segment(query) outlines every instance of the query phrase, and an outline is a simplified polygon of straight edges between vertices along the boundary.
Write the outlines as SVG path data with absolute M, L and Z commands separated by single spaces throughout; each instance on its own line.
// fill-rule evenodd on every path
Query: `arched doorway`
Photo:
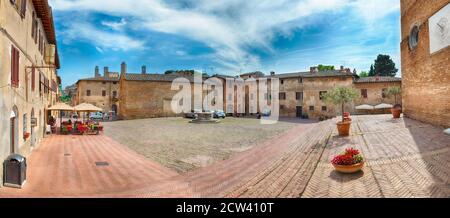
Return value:
M 32 108 L 31 112 L 31 116 L 30 120 L 31 124 L 30 127 L 31 125 L 30 136 L 31 141 L 30 144 L 31 142 L 31 147 L 34 147 L 35 145 L 35 133 L 34 129 L 36 124 L 36 120 L 34 110 L 34 108 Z
M 17 150 L 18 152 L 19 136 L 19 114 L 18 110 L 16 106 L 14 106 L 11 112 L 10 121 L 10 152 L 11 154 L 16 153 Z
M 113 111 L 115 115 L 117 115 L 118 109 L 117 105 L 115 104 L 113 104 L 112 107 L 112 111 Z

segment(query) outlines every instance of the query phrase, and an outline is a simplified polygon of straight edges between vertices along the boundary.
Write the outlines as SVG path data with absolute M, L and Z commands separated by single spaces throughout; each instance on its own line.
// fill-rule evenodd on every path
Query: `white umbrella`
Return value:
M 374 108 L 375 107 L 367 104 L 363 104 L 363 105 L 356 106 L 355 109 L 360 110 L 373 110 Z
M 73 111 L 74 109 L 74 108 L 64 103 L 58 102 L 58 103 L 49 108 L 48 110 L 55 111 L 59 111 L 60 119 L 60 127 L 62 122 L 62 117 L 61 112 L 64 111 Z
M 382 103 L 380 104 L 375 106 L 375 109 L 389 109 L 393 107 L 393 105 L 384 103 Z
M 85 111 L 89 112 L 94 111 L 102 111 L 102 109 L 91 104 L 87 103 L 84 103 L 80 104 L 74 107 L 75 110 L 78 111 Z
M 87 103 L 84 103 L 80 104 L 74 107 L 75 110 L 79 112 L 88 112 L 86 113 L 93 112 L 102 111 L 102 109 L 91 104 Z
M 59 103 L 56 104 L 50 107 L 48 110 L 64 111 L 73 111 L 74 109 L 74 108 L 64 103 L 59 102 Z

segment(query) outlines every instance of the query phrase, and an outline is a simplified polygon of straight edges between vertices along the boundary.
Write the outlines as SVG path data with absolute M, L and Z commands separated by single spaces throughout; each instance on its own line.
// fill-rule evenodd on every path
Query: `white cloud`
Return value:
M 119 31 L 123 29 L 127 23 L 125 19 L 122 18 L 119 22 L 106 21 L 102 21 L 101 24 L 114 30 Z
M 135 0 L 131 1 L 115 0 L 50 0 L 51 4 L 56 11 L 82 11 L 99 12 L 121 17 L 132 17 L 134 27 L 183 36 L 204 43 L 215 50 L 215 61 L 224 67 L 234 70 L 259 67 L 260 63 L 259 57 L 250 52 L 251 48 L 264 49 L 268 52 L 274 52 L 271 43 L 276 33 L 280 33 L 289 36 L 293 29 L 307 25 L 303 18 L 318 17 L 322 14 L 338 12 L 344 9 L 349 9 L 369 23 L 374 22 L 399 8 L 399 1 L 385 0 L 279 0 L 227 0 L 222 1 L 200 0 L 184 1 L 184 7 L 179 2 L 158 0 Z M 73 37 L 91 38 L 97 46 L 102 48 L 111 47 L 118 49 L 131 49 L 143 46 L 141 42 L 124 35 L 115 34 L 110 35 L 90 26 L 76 24 L 72 26 L 82 34 L 68 34 Z M 120 23 L 103 22 L 102 24 L 116 30 L 120 30 L 128 23 L 123 19 Z M 102 37 L 96 35 L 101 33 Z
M 122 34 L 104 31 L 98 29 L 94 27 L 89 23 L 77 22 L 73 22 L 68 25 L 68 28 L 61 33 L 63 36 L 66 43 L 70 42 L 75 39 L 80 40 L 94 44 L 99 52 L 104 52 L 104 50 L 110 49 L 116 51 L 121 50 L 126 51 L 136 49 L 142 49 L 145 44 L 143 41 L 134 39 Z

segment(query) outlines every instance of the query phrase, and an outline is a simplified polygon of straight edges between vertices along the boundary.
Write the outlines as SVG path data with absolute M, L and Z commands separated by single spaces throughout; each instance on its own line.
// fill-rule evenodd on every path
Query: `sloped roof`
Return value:
M 265 77 L 285 78 L 305 77 L 306 78 L 325 77 L 349 77 L 358 76 L 355 74 L 346 72 L 345 70 L 344 72 L 337 70 L 329 70 L 325 71 L 320 71 L 313 73 L 309 72 L 311 71 L 305 72 L 301 72 L 289 73 L 270 75 L 269 75 Z
M 80 81 L 91 81 L 108 82 L 117 82 L 119 81 L 119 77 L 111 77 L 107 78 L 102 76 L 103 77 L 95 77 L 79 79 L 77 83 Z
M 357 83 L 371 83 L 388 82 L 401 82 L 401 78 L 395 77 L 361 77 L 354 82 Z
M 125 79 L 129 81 L 160 81 L 171 82 L 177 78 L 181 78 L 182 77 L 187 79 L 191 82 L 195 81 L 193 76 L 182 75 L 178 74 L 134 74 L 128 73 L 125 75 Z M 203 76 L 203 79 L 208 78 L 205 76 Z
M 60 62 L 57 47 L 57 43 L 55 30 L 53 17 L 52 10 L 48 3 L 48 0 L 32 0 L 36 13 L 37 17 L 41 19 L 47 39 L 50 44 L 54 44 L 56 46 L 55 55 L 56 53 L 55 60 L 55 64 L 58 69 L 60 68 Z

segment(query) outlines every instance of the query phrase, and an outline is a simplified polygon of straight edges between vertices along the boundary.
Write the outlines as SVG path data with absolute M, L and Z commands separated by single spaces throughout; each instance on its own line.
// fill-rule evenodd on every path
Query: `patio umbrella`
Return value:
M 375 109 L 389 109 L 393 107 L 393 105 L 384 103 L 382 103 L 380 104 L 375 106 Z
M 375 109 L 375 107 L 367 104 L 363 104 L 363 105 L 356 106 L 355 109 L 360 110 L 371 110 Z
M 75 111 L 80 112 L 93 112 L 102 111 L 102 109 L 91 104 L 87 103 L 84 103 L 80 104 L 74 107 Z
M 49 108 L 48 110 L 55 111 L 59 111 L 60 119 L 60 126 L 62 122 L 62 114 L 61 116 L 62 111 L 73 111 L 74 109 L 74 108 L 64 103 L 58 102 L 58 103 Z

